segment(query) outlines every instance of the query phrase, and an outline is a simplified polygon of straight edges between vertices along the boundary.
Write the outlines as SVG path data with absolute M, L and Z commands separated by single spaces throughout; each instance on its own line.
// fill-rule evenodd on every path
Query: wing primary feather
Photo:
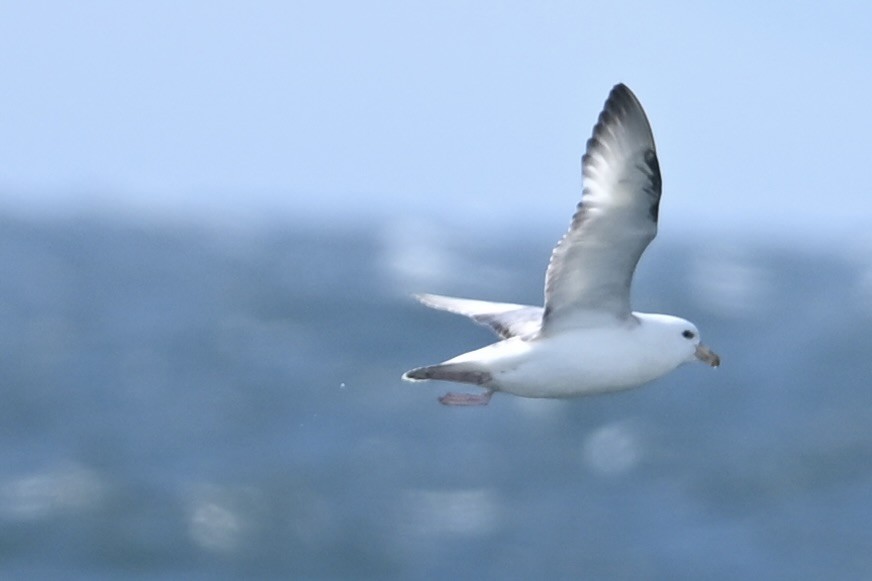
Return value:
M 432 308 L 466 316 L 481 325 L 489 328 L 499 336 L 504 339 L 516 336 L 528 337 L 537 334 L 540 328 L 543 316 L 543 308 L 532 306 L 510 303 L 500 303 L 480 300 L 466 299 L 430 294 L 420 294 L 414 296 L 424 305 Z

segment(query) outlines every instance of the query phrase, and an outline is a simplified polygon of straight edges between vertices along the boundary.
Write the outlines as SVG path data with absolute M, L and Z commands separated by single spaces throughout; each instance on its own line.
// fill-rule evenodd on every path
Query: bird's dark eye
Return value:
M 682 336 L 687 339 L 692 339 L 695 337 L 695 333 L 689 330 L 685 330 L 682 332 Z

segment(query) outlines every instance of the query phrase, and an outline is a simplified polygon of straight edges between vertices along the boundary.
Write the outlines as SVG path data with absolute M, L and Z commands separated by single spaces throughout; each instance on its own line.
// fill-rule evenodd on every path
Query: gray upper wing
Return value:
M 606 319 L 623 320 L 631 316 L 630 287 L 636 264 L 647 246 L 656 235 L 659 202 L 661 193 L 661 177 L 651 128 L 639 101 L 626 86 L 619 84 L 613 88 L 589 140 L 582 160 L 583 192 L 569 230 L 554 250 L 546 274 L 545 303 L 543 331 L 600 324 Z
M 429 307 L 467 316 L 477 323 L 490 328 L 498 335 L 503 338 L 508 338 L 516 336 L 526 337 L 535 335 L 540 330 L 543 314 L 543 308 L 539 307 L 507 303 L 498 303 L 486 301 L 449 297 L 431 294 L 421 294 L 415 296 L 420 302 Z

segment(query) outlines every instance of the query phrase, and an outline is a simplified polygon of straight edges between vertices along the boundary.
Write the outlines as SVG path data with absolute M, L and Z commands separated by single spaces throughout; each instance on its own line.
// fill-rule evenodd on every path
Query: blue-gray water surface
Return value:
M 452 385 L 401 383 L 401 372 L 491 342 L 488 332 L 459 317 L 424 309 L 407 296 L 415 290 L 514 302 L 540 302 L 543 273 L 554 236 L 466 240 L 466 233 L 424 231 L 392 224 L 340 231 L 299 224 L 253 234 L 98 219 L 33 220 L 0 218 L 0 430 L 0 576 L 5 579 L 258 579 L 860 579 L 872 572 L 872 401 L 869 383 L 872 370 L 872 263 L 868 259 L 714 241 L 656 241 L 643 260 L 635 291 L 637 309 L 679 314 L 694 321 L 724 362 L 720 370 L 692 364 L 640 390 L 568 401 L 536 401 L 497 395 L 486 408 L 442 408 L 435 399 Z

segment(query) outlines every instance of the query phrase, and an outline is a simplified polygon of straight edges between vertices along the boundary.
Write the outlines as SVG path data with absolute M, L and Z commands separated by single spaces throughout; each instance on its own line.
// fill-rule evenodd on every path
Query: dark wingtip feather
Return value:
M 605 143 L 609 138 L 615 124 L 623 122 L 629 117 L 636 116 L 646 129 L 651 141 L 651 148 L 645 152 L 643 161 L 649 174 L 651 182 L 649 193 L 652 199 L 650 214 L 656 224 L 658 218 L 660 197 L 662 189 L 662 179 L 650 124 L 644 109 L 635 94 L 623 83 L 618 83 L 611 89 L 591 136 L 586 143 L 586 150 L 582 158 L 582 173 L 585 178 L 591 177 L 586 169 L 589 164 L 593 164 L 595 155 L 606 155 L 607 149 Z
M 612 88 L 606 101 L 605 109 L 609 109 L 609 103 L 619 104 L 621 103 L 625 105 L 636 106 L 641 109 L 641 105 L 638 99 L 633 92 L 624 83 L 618 83 Z

